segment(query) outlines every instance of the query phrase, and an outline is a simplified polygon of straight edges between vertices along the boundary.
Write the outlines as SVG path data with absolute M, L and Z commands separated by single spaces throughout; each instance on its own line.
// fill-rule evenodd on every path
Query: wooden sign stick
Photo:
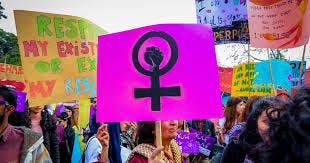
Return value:
M 161 125 L 161 121 L 155 121 L 155 128 L 156 142 L 156 146 L 157 148 L 162 146 L 162 138 Z M 156 160 L 157 159 L 158 160 L 162 159 L 162 152 L 160 152 L 157 156 Z
M 303 67 L 305 55 L 306 47 L 307 44 L 305 44 L 303 49 L 302 62 L 301 60 L 300 70 L 299 74 L 297 87 L 300 87 L 301 83 L 301 80 Z
M 276 94 L 276 90 L 274 86 L 275 86 L 274 83 L 274 81 L 272 73 L 272 64 L 270 55 L 269 50 L 269 48 L 267 48 L 267 53 L 269 62 L 270 76 L 272 84 L 272 89 L 274 93 L 275 96 Z

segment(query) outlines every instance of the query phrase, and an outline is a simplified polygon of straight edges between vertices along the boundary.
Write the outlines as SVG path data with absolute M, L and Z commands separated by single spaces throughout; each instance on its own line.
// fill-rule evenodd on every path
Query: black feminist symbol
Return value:
M 140 98 L 151 97 L 151 105 L 152 111 L 160 111 L 160 96 L 181 96 L 180 86 L 167 87 L 160 87 L 160 82 L 159 77 L 164 74 L 168 72 L 175 64 L 178 58 L 178 49 L 177 45 L 175 41 L 171 36 L 164 32 L 160 31 L 152 31 L 145 34 L 138 40 L 133 49 L 132 55 L 132 59 L 135 67 L 141 74 L 151 77 L 151 88 L 134 88 L 134 94 L 135 98 Z M 155 47 L 148 47 L 145 52 L 144 57 L 145 61 L 151 66 L 150 70 L 144 69 L 139 62 L 138 57 L 139 50 L 142 45 L 145 41 L 152 37 L 159 37 L 167 41 L 170 47 L 171 51 L 171 56 L 166 66 L 159 70 L 159 66 L 163 59 L 163 55 L 159 48 Z

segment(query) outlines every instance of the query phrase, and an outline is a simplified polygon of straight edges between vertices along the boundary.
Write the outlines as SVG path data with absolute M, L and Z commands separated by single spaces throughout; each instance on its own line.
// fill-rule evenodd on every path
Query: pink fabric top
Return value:
M 39 133 L 43 134 L 43 133 L 42 129 L 40 125 L 41 117 L 31 117 L 31 130 L 32 130 Z
M 4 132 L 0 137 L 0 162 L 19 162 L 20 154 L 21 154 L 22 146 L 24 139 L 24 135 L 23 131 L 16 129 L 15 130 L 12 126 L 8 125 Z

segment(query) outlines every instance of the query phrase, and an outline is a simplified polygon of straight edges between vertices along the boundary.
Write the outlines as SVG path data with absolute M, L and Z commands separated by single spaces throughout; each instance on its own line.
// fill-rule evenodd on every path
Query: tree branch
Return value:
M 254 60 L 263 61 L 265 60 L 259 59 L 251 55 L 249 56 L 252 57 Z

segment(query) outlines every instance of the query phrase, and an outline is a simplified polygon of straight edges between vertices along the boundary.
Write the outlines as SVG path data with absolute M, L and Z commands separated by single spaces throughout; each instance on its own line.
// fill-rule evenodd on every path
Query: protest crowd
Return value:
M 36 11 L 14 10 L 14 16 L 17 35 L 11 35 L 16 50 L 3 47 L 10 35 L 0 28 L 0 163 L 165 163 L 310 163 L 310 69 L 305 60 L 310 57 L 307 49 L 310 33 L 309 0 L 195 0 L 197 24 L 157 24 L 114 33 L 110 33 L 88 20 L 81 17 Z M 218 56 L 215 45 L 232 43 L 246 45 L 247 61 L 228 67 L 219 67 Z M 297 48 L 303 46 L 303 53 L 301 61 L 285 59 L 283 49 Z M 258 59 L 252 56 L 251 52 L 261 52 L 264 47 L 269 60 Z M 0 2 L 0 18 L 6 18 Z M 271 58 L 276 53 L 280 56 Z
M 156 162 L 155 158 L 158 153 L 163 152 L 161 162 L 171 162 L 180 163 L 185 161 L 194 162 L 291 162 L 310 162 L 310 135 L 309 131 L 310 121 L 310 87 L 300 88 L 293 97 L 285 98 L 281 96 L 253 96 L 246 100 L 238 97 L 230 97 L 224 109 L 224 117 L 217 120 L 169 120 L 161 122 L 162 138 L 162 147 L 157 147 L 155 141 L 155 122 L 141 122 L 97 123 L 94 119 L 96 112 L 92 116 L 86 128 L 78 125 L 74 116 L 78 116 L 78 105 L 68 106 L 62 106 L 58 108 L 59 113 L 51 113 L 47 106 L 27 107 L 24 112 L 15 112 L 16 102 L 16 96 L 10 88 L 0 85 L 1 123 L 0 127 L 1 139 L 0 148 L 1 156 L 0 160 L 9 160 L 15 158 L 23 162 L 128 162 L 132 163 L 139 162 Z M 182 153 L 175 139 L 178 132 L 189 131 L 189 128 L 205 134 L 208 139 L 216 139 L 208 154 L 196 153 L 197 154 Z M 96 97 L 92 101 L 92 106 L 96 109 Z M 75 160 L 77 156 L 81 160 Z

